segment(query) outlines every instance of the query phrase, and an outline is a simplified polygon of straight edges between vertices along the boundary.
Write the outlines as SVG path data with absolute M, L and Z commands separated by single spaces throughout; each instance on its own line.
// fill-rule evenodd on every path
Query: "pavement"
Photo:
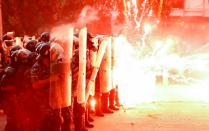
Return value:
M 125 109 L 121 109 L 120 111 L 110 115 L 107 115 L 103 118 L 96 118 L 94 123 L 95 127 L 89 131 L 209 131 L 209 103 L 205 103 L 190 101 L 161 101 L 159 102 L 143 103 L 139 104 L 135 107 Z
M 143 97 L 139 95 L 134 96 L 134 91 L 132 95 L 135 99 L 136 104 L 132 106 L 121 108 L 120 111 L 113 113 L 115 114 L 107 115 L 103 118 L 99 118 L 95 117 L 96 118 L 94 123 L 95 127 L 89 131 L 209 131 L 209 97 L 208 92 L 209 88 L 205 86 L 185 86 L 179 85 L 181 86 L 160 87 L 156 87 L 152 89 L 153 93 L 145 93 Z M 149 101 L 140 101 L 145 96 L 153 99 L 146 99 Z
M 209 131 L 209 97 L 208 93 L 207 88 L 203 88 L 195 87 L 196 88 L 188 87 L 174 87 L 172 88 L 156 88 L 156 91 L 153 93 L 152 91 L 152 98 L 155 98 L 150 101 L 141 101 L 132 106 L 125 106 L 120 108 L 120 111 L 118 111 L 113 114 L 106 114 L 105 117 L 99 117 L 93 116 L 95 120 L 94 123 L 95 127 L 88 131 Z M 0 131 L 3 131 L 6 122 L 6 118 L 4 114 L 0 112 Z

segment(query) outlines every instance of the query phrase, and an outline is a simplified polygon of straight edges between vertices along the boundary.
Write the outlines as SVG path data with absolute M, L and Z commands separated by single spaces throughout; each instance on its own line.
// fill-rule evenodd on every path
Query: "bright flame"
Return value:
M 151 32 L 152 28 L 153 27 L 149 24 L 147 22 L 144 26 L 144 30 L 145 34 L 147 34 Z
M 173 45 L 175 43 L 174 40 L 175 39 L 169 38 L 166 40 L 166 44 L 171 45 Z
M 94 111 L 96 103 L 95 99 L 91 99 L 90 103 L 91 109 L 93 109 Z
M 122 104 L 128 106 L 132 106 L 138 103 L 139 102 L 149 101 L 153 99 L 151 94 L 152 94 L 154 90 L 153 90 L 155 82 L 155 76 L 151 72 L 147 72 L 143 69 L 143 65 L 141 60 L 140 62 L 136 56 L 134 48 L 130 46 L 131 45 L 127 42 L 125 38 L 121 38 L 119 39 L 124 41 L 120 43 L 120 48 L 118 60 L 118 64 L 117 73 L 119 89 L 120 100 Z

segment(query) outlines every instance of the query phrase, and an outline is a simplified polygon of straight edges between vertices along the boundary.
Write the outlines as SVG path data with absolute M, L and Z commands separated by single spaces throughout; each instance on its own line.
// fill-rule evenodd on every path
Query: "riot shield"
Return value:
M 112 78 L 111 78 L 112 76 L 111 71 L 112 73 L 111 68 L 111 37 L 109 38 L 107 38 L 107 42 L 108 42 L 105 54 L 104 55 L 100 68 L 100 72 L 99 74 L 100 80 L 101 86 L 100 84 L 100 89 L 102 93 L 106 93 L 110 91 L 112 88 Z
M 71 89 L 70 72 L 71 68 L 70 67 L 70 63 L 53 63 L 50 68 L 51 70 L 51 74 L 52 76 L 56 76 L 58 78 L 55 80 L 51 79 L 50 82 L 50 97 L 49 95 L 50 106 L 54 109 L 58 109 L 72 105 L 71 104 Z

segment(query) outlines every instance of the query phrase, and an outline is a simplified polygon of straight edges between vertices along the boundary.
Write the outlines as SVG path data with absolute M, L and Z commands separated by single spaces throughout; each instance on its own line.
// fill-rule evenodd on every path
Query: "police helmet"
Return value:
M 10 50 L 10 57 L 12 54 L 12 52 L 22 49 L 21 47 L 22 46 L 17 45 L 13 46 Z
M 42 44 L 41 44 L 39 48 L 38 46 L 39 50 L 38 48 L 38 57 L 37 58 L 38 60 L 44 57 L 50 57 L 50 44 L 46 43 Z
M 25 48 L 32 52 L 35 52 L 36 50 L 36 46 L 38 42 L 35 40 L 29 40 L 27 43 L 26 41 Z
M 39 42 L 49 42 L 50 40 L 50 33 L 48 32 L 43 32 L 40 37 L 39 40 Z

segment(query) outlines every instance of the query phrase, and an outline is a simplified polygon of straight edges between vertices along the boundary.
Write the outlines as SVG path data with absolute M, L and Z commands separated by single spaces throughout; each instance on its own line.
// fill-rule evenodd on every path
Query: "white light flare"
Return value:
M 152 101 L 153 100 L 152 95 L 154 93 L 155 81 L 155 75 L 151 72 L 145 72 L 146 70 L 142 63 L 136 56 L 134 48 L 123 38 L 121 38 L 120 48 L 119 52 L 118 63 L 117 73 L 119 89 L 120 100 L 122 104 L 129 107 L 139 103 L 142 102 L 148 101 Z
M 193 57 L 186 56 L 182 56 L 178 54 L 179 52 L 174 51 L 176 43 L 175 39 L 171 38 L 166 39 L 161 41 L 155 41 L 157 42 L 151 46 L 153 46 L 152 55 L 142 58 L 137 58 L 137 52 L 125 38 L 124 36 L 120 36 L 120 42 L 117 73 L 119 89 L 119 92 L 121 103 L 127 107 L 132 107 L 140 103 L 145 102 L 151 102 L 161 100 L 165 101 L 170 100 L 189 100 L 202 101 L 209 102 L 209 94 L 208 96 L 209 88 L 207 87 L 209 80 L 209 56 L 206 54 L 202 54 L 193 56 L 194 54 L 190 55 Z M 159 88 L 159 85 L 156 85 L 156 76 L 159 69 L 163 78 L 161 88 Z M 173 85 L 171 82 L 171 78 L 177 82 L 177 85 Z M 193 74 L 187 72 L 188 68 L 192 70 Z M 171 74 L 171 72 L 174 68 L 176 74 Z M 196 78 L 197 76 L 202 78 Z M 206 77 L 204 76 L 206 73 Z
M 91 109 L 94 110 L 95 110 L 96 103 L 95 99 L 91 99 L 90 104 Z
M 146 23 L 145 22 L 144 29 L 145 34 L 149 34 L 152 30 L 152 25 L 147 23 Z

